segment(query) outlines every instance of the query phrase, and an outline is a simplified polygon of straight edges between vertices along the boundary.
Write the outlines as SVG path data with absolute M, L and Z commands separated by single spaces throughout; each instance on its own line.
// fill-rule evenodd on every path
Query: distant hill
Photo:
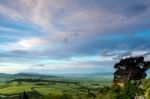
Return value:
M 97 79 L 111 79 L 113 78 L 113 74 L 112 72 L 100 73 L 102 72 L 97 72 L 95 73 L 87 73 L 89 74 L 85 73 L 78 73 L 80 74 L 74 73 L 65 73 L 67 74 L 63 73 L 65 74 L 52 75 L 36 74 L 30 73 L 26 73 L 10 74 L 0 73 L 0 82 L 5 82 L 11 80 L 20 78 L 25 79 L 25 78 L 28 79 L 28 78 L 31 79 L 29 78 L 36 79 L 42 79 L 40 78 L 45 79 L 53 79 L 57 80 L 57 79 L 61 80 L 59 79 L 72 78 L 70 79 L 75 78 L 82 78 L 82 77 L 86 78 L 90 79 L 88 78 Z
M 27 77 L 32 78 L 30 77 L 35 78 L 47 78 L 52 77 L 50 78 L 55 77 L 57 76 L 46 75 L 38 74 L 26 73 L 17 73 L 19 74 L 14 74 L 12 75 L 16 77 L 20 77 L 29 78 Z
M 55 76 L 51 76 L 45 75 L 35 74 L 25 73 L 11 74 L 0 73 L 0 82 L 3 82 L 8 81 L 13 79 L 22 78 L 32 78 L 36 79 L 40 78 L 44 79 L 53 78 L 58 78 Z

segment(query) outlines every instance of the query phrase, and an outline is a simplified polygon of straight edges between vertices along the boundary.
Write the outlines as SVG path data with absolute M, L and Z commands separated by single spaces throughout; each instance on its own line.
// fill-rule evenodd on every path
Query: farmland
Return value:
M 0 77 L 1 78 L 0 85 L 0 99 L 23 99 L 19 97 L 21 97 L 26 93 L 29 97 L 29 99 L 116 99 L 117 92 L 115 91 L 119 90 L 112 87 L 112 77 L 108 76 L 109 77 L 97 75 L 87 76 L 82 76 L 78 77 L 76 76 L 72 77 L 60 76 L 51 76 L 32 74 L 14 74 L 16 75 L 1 74 Z M 149 99 L 150 93 L 150 79 L 146 79 L 142 81 L 142 87 L 144 88 L 145 92 L 146 99 Z
M 72 98 L 77 99 L 80 97 L 87 98 L 85 97 L 89 97 L 88 95 L 92 93 L 94 94 L 98 93 L 98 90 L 104 86 L 110 86 L 111 84 L 111 79 L 109 78 L 87 77 L 60 77 L 52 76 L 34 75 L 21 74 L 17 75 L 11 75 L 11 77 L 10 77 L 7 75 L 1 77 L 1 79 L 5 79 L 0 83 L 0 93 L 1 97 L 6 97 L 12 99 L 13 99 L 12 96 L 16 96 L 21 94 L 24 92 L 28 93 L 30 96 L 30 93 L 35 94 L 30 97 L 34 99 L 35 98 L 48 99 L 51 97 L 58 99 L 64 97 Z M 41 76 L 43 76 L 42 78 L 41 80 Z M 5 77 L 7 78 L 2 78 Z

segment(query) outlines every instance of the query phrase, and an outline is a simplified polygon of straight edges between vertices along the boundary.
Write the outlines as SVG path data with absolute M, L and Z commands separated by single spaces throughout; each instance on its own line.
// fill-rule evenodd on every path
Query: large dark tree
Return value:
M 23 99 L 29 99 L 29 97 L 25 91 L 23 93 Z
M 146 72 L 150 67 L 150 63 L 149 61 L 145 61 L 144 58 L 145 57 L 140 56 L 142 57 L 131 57 L 123 59 L 122 59 L 117 63 L 116 63 L 114 67 L 116 70 L 114 74 L 114 83 L 124 83 L 129 81 L 133 81 L 134 83 L 139 85 L 141 81 L 141 79 L 143 79 L 147 76 Z

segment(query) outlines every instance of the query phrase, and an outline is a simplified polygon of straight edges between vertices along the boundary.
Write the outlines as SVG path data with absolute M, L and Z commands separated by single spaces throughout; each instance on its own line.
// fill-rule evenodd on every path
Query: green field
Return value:
M 32 75 L 25 75 L 27 74 L 23 75 L 11 76 L 10 77 L 7 75 L 3 76 L 0 77 L 1 78 L 0 85 L 0 99 L 23 99 L 18 97 L 23 96 L 23 94 L 25 91 L 30 98 L 28 99 L 117 99 L 115 98 L 114 98 L 116 94 L 116 89 L 110 86 L 112 86 L 112 79 L 110 78 L 103 77 L 99 76 L 95 76 L 89 77 L 91 76 L 81 77 L 70 77 L 50 76 Z M 150 99 L 150 79 L 146 79 L 142 81 L 142 87 L 145 91 L 145 95 L 147 98 L 145 99 Z M 6 78 L 2 78 L 5 77 L 6 76 Z
M 3 80 L 1 80 L 0 87 L 0 95 L 3 96 L 5 95 L 8 99 L 12 99 L 6 96 L 9 96 L 18 95 L 24 92 L 25 91 L 26 93 L 35 92 L 41 95 L 42 99 L 60 99 L 63 97 L 70 98 L 79 99 L 77 98 L 82 97 L 85 99 L 89 96 L 87 95 L 90 93 L 97 93 L 99 89 L 105 86 L 110 86 L 112 81 L 110 80 L 112 79 L 97 77 L 98 76 L 92 77 L 41 77 L 35 77 L 35 75 L 30 76 L 24 75 L 18 76 L 14 76 L 9 78 L 8 75 L 1 77 Z M 37 99 L 36 95 L 35 98 L 32 97 L 31 99 Z M 2 77 L 4 77 L 7 76 L 5 79 Z M 49 98 L 52 97 L 54 98 Z

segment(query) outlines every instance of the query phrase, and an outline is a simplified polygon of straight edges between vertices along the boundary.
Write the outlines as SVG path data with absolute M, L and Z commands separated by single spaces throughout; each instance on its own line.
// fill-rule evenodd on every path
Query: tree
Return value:
M 19 99 L 22 99 L 22 95 L 20 93 L 19 95 Z
M 150 62 L 148 61 L 144 61 L 144 57 L 140 56 L 141 57 L 131 57 L 123 59 L 122 59 L 117 63 L 116 63 L 114 67 L 116 70 L 114 74 L 114 83 L 125 83 L 130 81 L 131 82 L 132 82 L 137 85 L 140 85 L 141 81 L 141 79 L 143 79 L 147 76 L 146 72 L 150 67 Z
M 23 93 L 23 99 L 29 99 L 29 97 L 25 91 Z
M 20 81 L 18 81 L 18 85 L 21 85 L 23 83 Z
M 147 76 L 146 72 L 150 67 L 150 63 L 149 61 L 145 61 L 144 58 L 145 57 L 140 56 L 142 57 L 131 57 L 123 59 L 122 59 L 117 63 L 116 63 L 114 67 L 116 70 L 114 74 L 114 78 L 113 82 L 117 85 L 119 84 L 117 83 L 123 83 L 124 85 L 125 86 L 119 89 L 117 89 L 121 91 L 116 91 L 116 98 L 114 99 L 135 99 L 136 96 L 136 99 L 144 99 L 146 98 L 142 95 L 144 95 L 144 90 L 138 86 L 140 85 L 142 79 L 143 79 Z

